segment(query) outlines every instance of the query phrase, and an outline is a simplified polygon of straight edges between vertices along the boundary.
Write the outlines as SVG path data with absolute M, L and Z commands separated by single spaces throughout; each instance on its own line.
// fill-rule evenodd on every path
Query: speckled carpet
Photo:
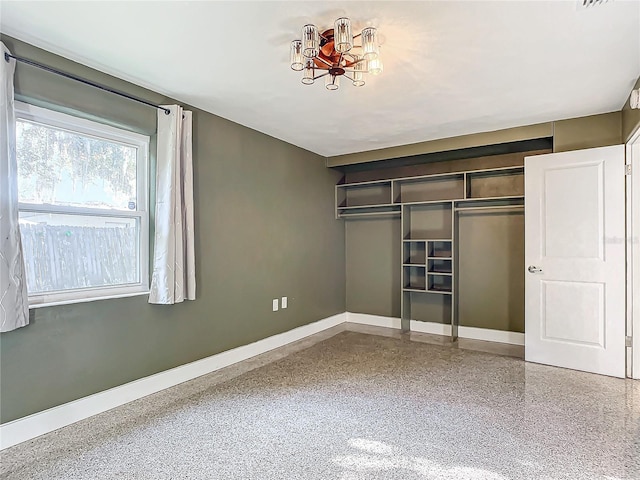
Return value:
M 387 336 L 343 331 L 315 343 L 311 339 L 291 352 L 275 352 L 140 400 L 2 452 L 1 479 L 332 479 L 353 480 L 376 479 L 590 479 L 640 479 L 640 383 L 532 364 L 514 358 L 414 340 L 402 335 Z

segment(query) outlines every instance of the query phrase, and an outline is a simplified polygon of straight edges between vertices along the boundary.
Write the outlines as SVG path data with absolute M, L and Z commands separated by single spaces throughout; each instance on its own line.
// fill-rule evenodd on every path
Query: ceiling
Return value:
M 460 2 L 388 2 L 368 1 L 346 2 L 150 2 L 0 2 L 0 28 L 1 32 L 325 156 L 337 155 L 522 125 L 620 110 L 640 73 L 640 1 L 612 1 L 585 9 L 578 1 Z M 384 72 L 359 89 L 344 81 L 339 91 L 327 91 L 321 81 L 309 87 L 300 83 L 301 73 L 289 69 L 288 46 L 306 22 L 327 29 L 338 16 L 349 16 L 358 32 L 363 26 L 376 25 L 381 35 Z

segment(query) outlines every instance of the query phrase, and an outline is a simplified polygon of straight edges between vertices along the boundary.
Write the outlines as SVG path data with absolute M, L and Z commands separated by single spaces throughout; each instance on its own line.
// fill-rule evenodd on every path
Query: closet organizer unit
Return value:
M 367 216 L 395 215 L 401 217 L 402 232 L 401 315 L 403 330 L 410 330 L 410 320 L 427 321 L 451 325 L 451 336 L 457 339 L 457 296 L 458 252 L 456 247 L 458 238 L 458 215 L 467 212 L 489 212 L 497 210 L 524 209 L 524 167 L 508 167 L 482 170 L 476 170 L 353 183 L 340 182 L 336 186 L 336 218 L 346 219 Z

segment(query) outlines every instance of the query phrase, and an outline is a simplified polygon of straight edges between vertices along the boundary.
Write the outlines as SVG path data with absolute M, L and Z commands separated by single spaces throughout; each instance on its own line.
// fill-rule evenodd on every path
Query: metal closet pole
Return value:
M 170 110 L 161 106 L 133 96 L 128 94 L 90 81 L 65 72 L 60 71 L 51 67 L 26 58 L 14 56 L 6 52 L 4 52 L 4 58 L 7 63 L 11 59 L 49 72 L 99 89 L 128 99 L 163 111 L 168 115 L 170 114 Z

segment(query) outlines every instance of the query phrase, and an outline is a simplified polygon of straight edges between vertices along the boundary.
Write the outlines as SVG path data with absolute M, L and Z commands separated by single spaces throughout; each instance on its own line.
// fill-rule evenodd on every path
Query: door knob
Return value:
M 541 268 L 532 265 L 528 267 L 529 274 L 530 273 L 534 274 L 538 273 L 542 273 L 543 272 Z

